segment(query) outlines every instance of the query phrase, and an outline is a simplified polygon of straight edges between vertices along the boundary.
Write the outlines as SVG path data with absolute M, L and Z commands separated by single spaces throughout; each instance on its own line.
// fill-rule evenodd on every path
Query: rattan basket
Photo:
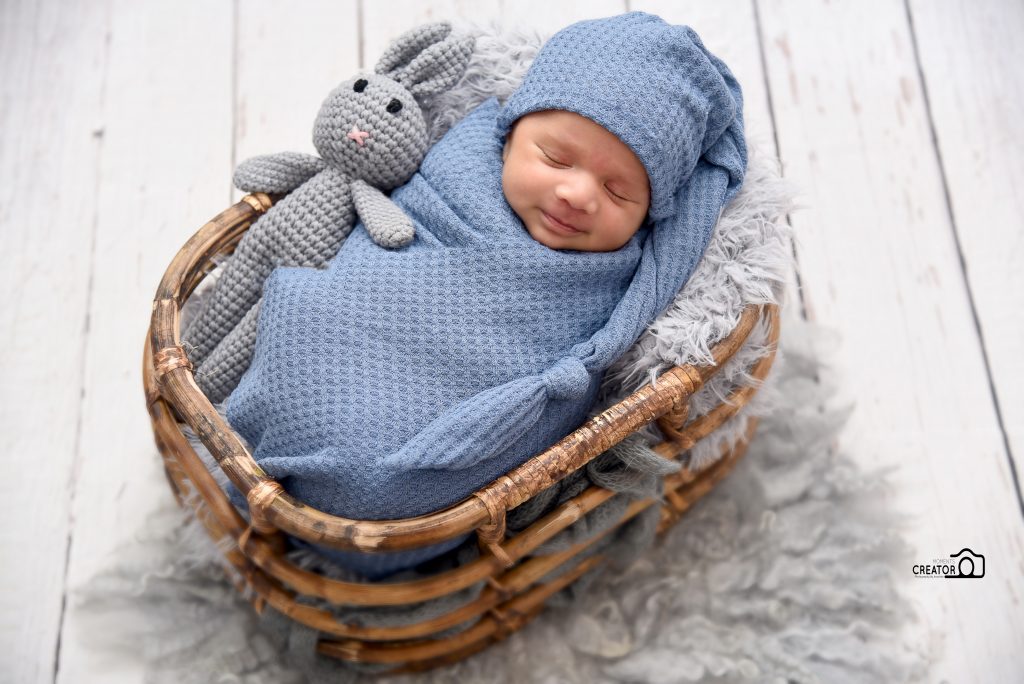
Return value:
M 194 382 L 192 367 L 179 340 L 179 315 L 186 300 L 214 266 L 213 256 L 230 254 L 246 230 L 277 198 L 259 193 L 248 195 L 203 226 L 175 256 L 158 287 L 144 354 L 143 379 L 153 431 L 178 503 L 192 502 L 197 516 L 225 554 L 233 581 L 261 613 L 267 605 L 322 634 L 317 649 L 320 653 L 358 663 L 392 664 L 394 672 L 423 670 L 459 660 L 518 630 L 542 609 L 546 600 L 606 559 L 594 554 L 552 581 L 539 581 L 613 530 L 553 555 L 529 556 L 534 549 L 616 494 L 594 485 L 509 539 L 505 533 L 505 514 L 654 420 L 667 439 L 653 448 L 666 459 L 675 459 L 734 415 L 752 398 L 757 386 L 743 386 L 706 415 L 688 421 L 689 398 L 741 347 L 760 317 L 768 318 L 770 351 L 753 365 L 749 374 L 763 381 L 773 362 L 780 328 L 777 305 L 749 305 L 732 333 L 713 348 L 714 365 L 675 367 L 659 376 L 656 389 L 648 385 L 586 422 L 558 443 L 448 509 L 414 518 L 384 521 L 351 520 L 319 512 L 288 495 L 258 464 Z M 284 533 L 336 549 L 368 552 L 406 550 L 453 539 L 475 529 L 483 552 L 477 560 L 419 581 L 367 583 L 338 581 L 301 568 L 286 559 Z M 631 502 L 619 526 L 654 504 L 662 506 L 658 533 L 673 525 L 690 506 L 719 482 L 742 456 L 758 422 L 751 417 L 744 437 L 707 468 L 695 471 L 683 469 L 664 478 L 664 504 L 652 499 Z M 455 592 L 482 581 L 488 584 L 477 599 L 437 618 L 399 627 L 369 627 L 340 623 L 330 612 L 301 601 L 306 597 L 350 606 L 404 606 Z M 250 522 L 236 510 L 183 433 L 185 423 L 199 437 L 232 483 L 247 497 Z M 455 634 L 437 635 L 474 619 L 475 624 Z

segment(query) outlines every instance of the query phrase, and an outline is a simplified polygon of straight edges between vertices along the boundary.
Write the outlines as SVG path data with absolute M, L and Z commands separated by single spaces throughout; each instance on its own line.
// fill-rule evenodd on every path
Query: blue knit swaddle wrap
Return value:
M 706 246 L 721 209 L 738 190 L 746 164 L 739 87 L 723 64 L 708 54 L 692 31 L 639 12 L 574 25 L 556 34 L 540 52 L 522 85 L 503 108 L 492 97 L 460 122 L 429 152 L 413 180 L 392 192 L 392 200 L 414 220 L 417 238 L 404 249 L 390 250 L 377 246 L 359 223 L 326 270 L 278 268 L 266 282 L 252 364 L 228 402 L 228 421 L 252 446 L 255 460 L 294 497 L 321 510 L 351 518 L 390 519 L 419 515 L 452 505 L 567 435 L 587 417 L 605 370 L 633 343 L 688 279 Z M 555 251 L 534 240 L 506 201 L 501 188 L 502 147 L 509 125 L 525 113 L 550 108 L 573 110 L 600 123 L 631 147 L 647 168 L 653 190 L 649 219 L 624 247 L 612 252 Z M 375 579 L 437 555 L 460 540 L 413 551 L 375 555 L 321 550 L 348 567 Z M 652 92 L 637 93 L 647 82 Z

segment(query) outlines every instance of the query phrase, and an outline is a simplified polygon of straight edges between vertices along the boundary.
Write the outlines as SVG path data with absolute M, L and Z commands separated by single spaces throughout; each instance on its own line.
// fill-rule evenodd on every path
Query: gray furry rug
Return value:
M 391 679 L 397 682 L 703 682 L 927 682 L 927 665 L 935 658 L 938 641 L 897 590 L 896 573 L 912 562 L 913 551 L 901 539 L 902 520 L 889 508 L 885 472 L 863 473 L 841 449 L 840 431 L 853 405 L 835 394 L 837 385 L 826 362 L 834 336 L 808 323 L 791 324 L 785 330 L 773 377 L 781 400 L 764 416 L 747 454 L 724 481 L 691 509 L 663 540 L 624 573 L 599 573 L 581 599 L 546 611 L 516 635 L 453 667 L 422 675 Z M 116 564 L 73 597 L 86 617 L 91 649 L 144 661 L 147 682 L 184 684 L 191 682 L 360 682 L 372 679 L 312 656 L 312 643 L 294 643 L 296 636 L 275 615 L 261 621 L 223 577 L 218 552 L 193 517 L 169 506 L 148 522 L 146 539 L 121 549 Z
M 625 571 L 591 573 L 523 631 L 454 667 L 401 681 L 596 682 L 896 682 L 924 680 L 935 641 L 894 587 L 894 568 L 905 567 L 912 552 L 900 539 L 900 521 L 887 506 L 885 473 L 862 473 L 836 445 L 850 406 L 836 406 L 836 384 L 830 376 L 826 351 L 834 337 L 789 315 L 773 372 L 752 401 L 734 418 L 688 453 L 685 464 L 703 466 L 744 431 L 751 415 L 762 419 L 747 455 L 728 478 L 690 511 L 662 542 Z M 370 678 L 314 656 L 312 632 L 294 629 L 270 609 L 261 621 L 224 578 L 218 550 L 191 516 L 169 507 L 150 520 L 146 541 L 123 548 L 109 569 L 79 592 L 97 649 L 114 649 L 144 660 L 149 682 L 359 682 Z M 777 164 L 751 144 L 749 172 L 741 192 L 723 213 L 699 267 L 673 303 L 607 373 L 594 415 L 673 365 L 710 362 L 710 347 L 732 330 L 748 303 L 780 303 L 791 264 L 785 214 L 792 209 L 793 192 L 780 177 Z M 473 29 L 478 37 L 473 61 L 459 86 L 438 98 L 427 112 L 435 140 L 479 102 L 494 94 L 503 99 L 515 88 L 543 40 L 540 36 Z M 735 388 L 753 383 L 746 369 L 768 350 L 766 327 L 758 324 L 747 343 L 691 401 L 691 416 L 703 415 Z M 656 427 L 649 426 L 640 434 L 650 442 L 661 441 Z M 184 322 L 203 296 L 199 290 L 181 315 Z

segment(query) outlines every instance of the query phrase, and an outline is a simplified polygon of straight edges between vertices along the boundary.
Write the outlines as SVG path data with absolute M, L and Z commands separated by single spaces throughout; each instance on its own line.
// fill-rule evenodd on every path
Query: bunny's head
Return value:
M 314 125 L 313 142 L 321 157 L 331 165 L 354 178 L 362 179 L 382 190 L 388 190 L 403 184 L 415 173 L 427 152 L 428 126 L 418 100 L 451 88 L 464 73 L 473 50 L 473 37 L 452 37 L 449 23 L 436 23 L 409 30 L 389 46 L 371 74 L 361 75 L 346 81 L 332 91 L 323 104 Z

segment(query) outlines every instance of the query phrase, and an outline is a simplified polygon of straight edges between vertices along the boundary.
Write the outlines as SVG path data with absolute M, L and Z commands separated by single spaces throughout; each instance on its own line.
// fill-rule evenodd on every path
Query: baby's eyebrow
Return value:
M 578 147 L 570 141 L 566 141 L 556 137 L 548 131 L 541 137 L 541 142 L 559 148 L 560 151 L 574 153 L 578 151 Z

